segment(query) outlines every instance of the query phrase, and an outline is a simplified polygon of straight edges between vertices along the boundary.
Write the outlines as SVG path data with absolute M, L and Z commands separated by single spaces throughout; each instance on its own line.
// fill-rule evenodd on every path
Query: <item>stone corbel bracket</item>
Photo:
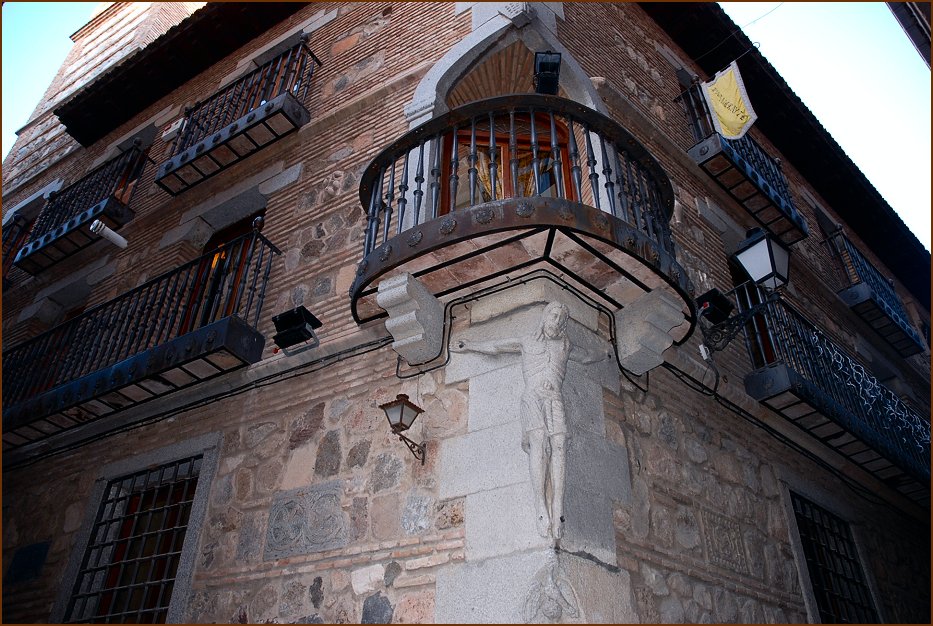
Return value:
M 379 306 L 386 310 L 389 316 L 385 323 L 386 328 L 394 340 L 392 347 L 409 365 L 423 363 L 439 356 L 442 350 L 444 319 L 444 308 L 440 301 L 430 293 L 424 285 L 408 273 L 404 273 L 380 281 L 376 300 Z
M 686 322 L 682 312 L 682 303 L 672 295 L 662 290 L 654 290 L 643 295 L 635 301 L 614 313 L 616 337 L 616 344 L 620 365 L 638 376 L 664 363 L 663 352 L 673 344 L 674 338 L 671 331 Z

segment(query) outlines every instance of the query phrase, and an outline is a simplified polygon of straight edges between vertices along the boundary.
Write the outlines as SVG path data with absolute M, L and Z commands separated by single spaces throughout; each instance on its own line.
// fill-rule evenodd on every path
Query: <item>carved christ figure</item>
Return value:
M 524 387 L 521 399 L 520 417 L 523 429 L 522 448 L 528 455 L 536 518 L 537 531 L 543 536 L 561 537 L 565 466 L 566 420 L 561 388 L 565 377 L 568 360 L 590 363 L 606 359 L 608 353 L 585 349 L 570 342 L 566 330 L 569 311 L 565 304 L 553 302 L 545 307 L 539 324 L 535 331 L 522 338 L 480 342 L 461 342 L 451 350 L 458 352 L 468 351 L 492 355 L 507 353 L 521 353 Z

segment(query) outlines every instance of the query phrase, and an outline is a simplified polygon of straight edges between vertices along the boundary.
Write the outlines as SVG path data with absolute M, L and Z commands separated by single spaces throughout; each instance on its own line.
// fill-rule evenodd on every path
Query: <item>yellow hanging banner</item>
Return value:
M 714 128 L 719 134 L 728 139 L 738 139 L 742 137 L 756 120 L 757 116 L 753 109 L 749 100 L 736 62 L 734 60 L 726 69 L 718 73 L 710 82 L 701 84 L 703 94 L 709 108 Z

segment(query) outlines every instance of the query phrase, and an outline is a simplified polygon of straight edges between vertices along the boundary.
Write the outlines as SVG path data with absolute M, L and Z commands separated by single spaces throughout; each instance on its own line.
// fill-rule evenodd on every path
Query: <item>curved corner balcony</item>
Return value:
M 552 96 L 521 94 L 470 103 L 411 130 L 380 153 L 363 173 L 359 197 L 368 214 L 363 255 L 350 291 L 352 315 L 359 324 L 386 315 L 376 302 L 377 283 L 390 275 L 406 271 L 421 281 L 437 298 L 458 297 L 544 267 L 614 310 L 624 307 L 647 292 L 661 288 L 683 303 L 684 320 L 673 339 L 679 344 L 686 340 L 694 328 L 693 288 L 684 269 L 677 263 L 669 226 L 674 201 L 671 183 L 662 168 L 643 146 L 613 120 L 575 102 Z

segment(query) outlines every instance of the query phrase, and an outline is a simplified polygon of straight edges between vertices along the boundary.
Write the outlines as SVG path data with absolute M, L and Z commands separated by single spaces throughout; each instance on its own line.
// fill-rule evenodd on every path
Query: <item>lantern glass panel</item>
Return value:
M 757 284 L 768 276 L 773 273 L 770 256 L 766 239 L 762 240 L 748 248 L 736 254 L 737 259 L 751 279 Z
M 787 283 L 789 268 L 789 251 L 759 228 L 748 232 L 748 238 L 741 243 L 735 257 L 752 280 L 757 285 L 770 289 L 775 289 Z
M 415 419 L 419 413 L 414 406 L 407 402 L 402 405 L 401 420 L 406 430 L 411 427 Z
M 403 405 L 398 402 L 393 402 L 383 406 L 386 415 L 391 427 L 396 428 L 402 424 L 402 415 Z

